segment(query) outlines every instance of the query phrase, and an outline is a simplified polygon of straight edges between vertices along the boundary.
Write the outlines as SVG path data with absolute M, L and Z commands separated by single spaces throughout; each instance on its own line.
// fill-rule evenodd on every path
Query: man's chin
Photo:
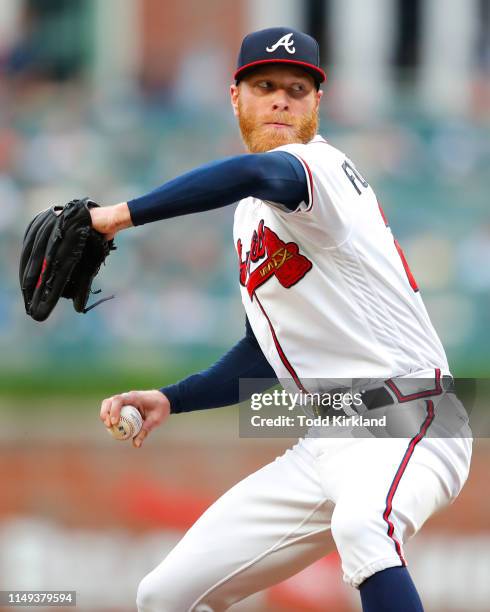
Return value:
M 282 127 L 271 125 L 267 125 L 260 130 L 246 136 L 242 134 L 245 143 L 249 151 L 253 153 L 259 153 L 268 151 L 287 144 L 300 143 L 301 141 L 293 127 Z

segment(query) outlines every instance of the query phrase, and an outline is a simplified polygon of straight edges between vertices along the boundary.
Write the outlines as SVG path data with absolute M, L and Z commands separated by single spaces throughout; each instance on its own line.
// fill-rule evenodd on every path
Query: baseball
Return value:
M 142 427 L 143 419 L 140 412 L 136 407 L 130 405 L 126 405 L 121 408 L 120 419 L 118 423 L 107 429 L 108 433 L 118 440 L 127 440 L 133 438 L 138 434 Z

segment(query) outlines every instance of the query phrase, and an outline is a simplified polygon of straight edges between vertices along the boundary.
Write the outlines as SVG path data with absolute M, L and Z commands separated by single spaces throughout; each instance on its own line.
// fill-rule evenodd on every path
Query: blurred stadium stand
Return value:
M 160 3 L 153 0 L 89 2 L 60 0 L 3 1 L 0 16 L 12 26 L 1 50 L 0 180 L 0 347 L 9 357 L 6 366 L 29 369 L 47 361 L 71 363 L 125 362 L 144 368 L 154 359 L 203 354 L 203 361 L 218 354 L 242 334 L 243 319 L 239 298 L 231 230 L 233 210 L 229 209 L 174 220 L 120 234 L 117 250 L 96 283 L 107 293 L 115 292 L 118 298 L 85 316 L 77 316 L 65 302 L 44 325 L 38 326 L 24 316 L 16 275 L 21 236 L 28 220 L 42 208 L 85 194 L 105 204 L 129 199 L 201 163 L 243 150 L 227 99 L 227 86 L 241 35 L 252 25 L 276 21 L 274 3 L 215 2 Z M 373 7 L 392 6 L 387 12 L 369 13 L 370 22 L 356 20 L 355 2 L 304 3 L 286 2 L 280 17 L 313 28 L 324 42 L 331 65 L 324 98 L 321 130 L 328 140 L 351 156 L 371 182 L 406 253 L 455 370 L 465 374 L 487 369 L 490 354 L 489 295 L 490 210 L 488 206 L 490 146 L 490 109 L 485 103 L 490 48 L 488 4 L 451 1 L 463 18 L 461 54 L 466 57 L 472 40 L 473 59 L 461 82 L 454 73 L 451 85 L 466 92 L 456 105 L 442 105 L 436 110 L 427 101 L 426 72 L 431 70 L 442 88 L 449 86 L 439 73 L 454 69 L 442 60 L 434 66 L 434 50 L 422 36 L 420 18 L 424 3 L 413 3 L 413 15 L 405 4 L 370 0 Z M 442 27 L 450 31 L 457 25 L 446 11 Z M 135 364 L 135 350 L 148 356 Z M 391 34 L 389 19 L 395 20 L 397 36 Z M 352 46 L 349 27 L 357 38 Z M 435 19 L 431 12 L 423 24 Z M 442 33 L 441 52 L 447 42 Z

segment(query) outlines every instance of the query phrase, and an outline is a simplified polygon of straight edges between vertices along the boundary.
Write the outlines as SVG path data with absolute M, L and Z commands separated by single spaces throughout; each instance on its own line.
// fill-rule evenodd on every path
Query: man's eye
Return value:
M 264 89 L 267 89 L 271 87 L 271 82 L 267 81 L 261 81 L 257 83 L 257 86 Z
M 304 87 L 303 85 L 299 83 L 294 83 L 291 88 L 294 92 L 299 93 L 303 92 L 304 91 Z

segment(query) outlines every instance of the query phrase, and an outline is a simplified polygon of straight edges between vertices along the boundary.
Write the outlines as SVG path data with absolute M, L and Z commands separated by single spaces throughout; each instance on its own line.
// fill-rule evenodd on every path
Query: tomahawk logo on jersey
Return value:
M 319 135 L 309 143 L 287 145 L 276 149 L 295 155 L 302 163 L 309 186 L 309 197 L 292 212 L 278 202 L 267 202 L 251 197 L 240 201 L 235 213 L 234 238 L 239 260 L 239 274 L 243 305 L 262 350 L 279 377 L 297 380 L 317 378 L 388 378 L 415 373 L 430 376 L 442 364 L 443 373 L 448 373 L 447 360 L 441 343 L 430 321 L 416 284 L 400 247 L 394 238 L 372 188 L 350 160 L 343 153 L 331 146 Z
M 257 288 L 274 275 L 282 286 L 288 288 L 297 283 L 312 268 L 312 263 L 305 256 L 300 254 L 298 245 L 293 242 L 285 242 L 272 230 L 264 225 L 264 219 L 260 220 L 257 231 L 253 232 L 250 250 L 246 254 L 245 258 L 242 262 L 242 244 L 239 239 L 237 244 L 240 272 L 240 284 L 247 288 L 248 294 L 252 298 Z M 251 264 L 256 264 L 252 271 Z

